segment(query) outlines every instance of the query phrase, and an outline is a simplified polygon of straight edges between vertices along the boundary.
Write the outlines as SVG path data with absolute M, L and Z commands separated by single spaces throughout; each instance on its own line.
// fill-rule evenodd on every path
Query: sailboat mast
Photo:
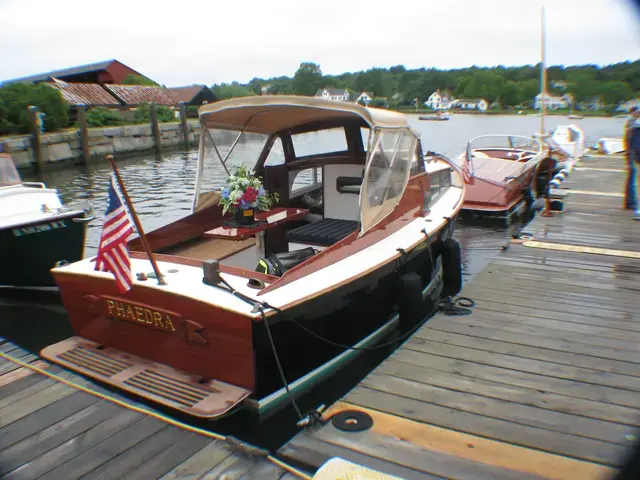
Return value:
M 545 129 L 545 115 L 546 109 L 547 87 L 546 62 L 546 46 L 545 23 L 545 8 L 542 6 L 541 13 L 541 68 L 540 75 L 541 97 L 541 102 L 540 106 L 541 110 L 541 116 L 540 133 L 544 135 Z

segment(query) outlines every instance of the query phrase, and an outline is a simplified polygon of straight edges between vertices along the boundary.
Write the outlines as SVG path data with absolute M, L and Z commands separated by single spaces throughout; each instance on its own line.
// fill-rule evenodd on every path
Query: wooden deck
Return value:
M 522 231 L 534 237 L 526 243 L 513 243 L 465 286 L 461 295 L 477 302 L 470 316 L 435 316 L 324 415 L 326 424 L 303 431 L 279 450 L 279 457 L 313 470 L 334 455 L 401 478 L 494 479 L 604 479 L 612 477 L 640 435 L 640 223 L 632 220 L 632 212 L 623 210 L 624 162 L 622 158 L 586 158 L 561 187 L 570 189 L 564 212 L 549 218 L 539 216 Z M 340 430 L 329 420 L 333 414 L 345 410 L 365 411 L 373 418 L 373 426 L 359 433 Z
M 40 360 L 34 355 L 0 337 L 0 352 L 41 368 L 48 372 L 109 397 L 126 402 L 130 409 L 116 404 L 107 399 L 78 390 L 0 357 L 0 479 L 121 479 L 125 478 L 148 479 L 219 479 L 294 479 L 298 477 L 286 472 L 262 456 L 254 456 L 234 447 L 229 443 L 180 428 L 154 416 L 138 412 L 131 408 L 141 407 L 154 413 L 151 409 L 108 391 L 74 374 Z

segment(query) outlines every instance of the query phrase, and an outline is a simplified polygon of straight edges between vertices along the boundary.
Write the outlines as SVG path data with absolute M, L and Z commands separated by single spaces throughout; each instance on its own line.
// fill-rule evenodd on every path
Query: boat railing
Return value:
M 30 187 L 34 187 L 44 189 L 46 188 L 45 184 L 41 182 L 22 182 L 22 185 L 25 186 Z

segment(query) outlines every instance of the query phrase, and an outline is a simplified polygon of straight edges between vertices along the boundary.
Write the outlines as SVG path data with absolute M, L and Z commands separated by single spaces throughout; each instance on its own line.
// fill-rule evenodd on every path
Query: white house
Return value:
M 488 102 L 484 99 L 456 99 L 451 102 L 450 108 L 454 108 L 466 110 L 471 110 L 486 111 L 488 108 Z
M 372 100 L 374 96 L 372 93 L 368 92 L 363 92 L 356 98 L 355 102 L 358 103 L 364 103 L 367 107 L 369 104 Z
M 429 99 L 424 103 L 426 107 L 436 110 L 448 110 L 451 106 L 453 98 L 446 90 L 442 92 L 438 89 L 430 95 Z
M 345 89 L 323 88 L 325 89 L 320 89 L 316 92 L 315 97 L 320 97 L 326 100 L 335 101 L 341 101 L 345 102 L 349 101 L 349 92 Z
M 268 95 L 268 92 L 271 86 L 271 84 L 266 84 L 261 86 L 261 95 Z
M 546 93 L 544 103 L 545 107 L 550 110 L 555 110 L 565 108 L 569 108 L 570 104 L 570 99 L 566 96 L 554 96 Z M 542 92 L 534 97 L 534 103 L 533 105 L 534 109 L 540 109 L 542 105 L 541 99 L 542 97 Z

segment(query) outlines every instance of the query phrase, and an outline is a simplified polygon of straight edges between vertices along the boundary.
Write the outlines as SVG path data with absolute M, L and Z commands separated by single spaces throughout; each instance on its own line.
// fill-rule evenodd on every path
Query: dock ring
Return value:
M 331 418 L 333 425 L 340 430 L 345 431 L 356 432 L 369 429 L 373 424 L 373 420 L 371 416 L 364 412 L 355 410 L 345 410 L 333 415 Z

